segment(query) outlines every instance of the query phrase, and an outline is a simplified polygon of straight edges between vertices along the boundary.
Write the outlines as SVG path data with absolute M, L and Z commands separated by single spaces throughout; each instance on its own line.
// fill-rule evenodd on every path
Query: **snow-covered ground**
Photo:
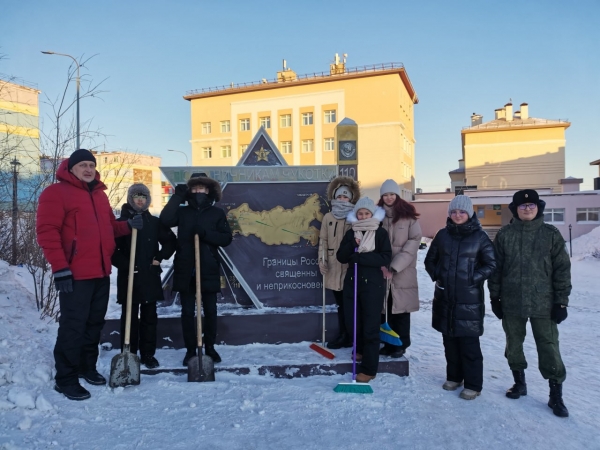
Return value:
M 459 391 L 448 392 L 441 389 L 446 374 L 441 335 L 430 327 L 432 286 L 421 264 L 427 250 L 419 251 L 420 311 L 412 315 L 412 345 L 407 352 L 411 373 L 409 378 L 380 373 L 372 383 L 374 395 L 338 394 L 332 389 L 350 376 L 318 376 L 301 379 L 277 379 L 265 376 L 218 373 L 216 383 L 187 383 L 186 377 L 169 374 L 143 375 L 140 386 L 114 389 L 86 385 L 93 397 L 83 402 L 71 402 L 53 390 L 53 348 L 57 326 L 40 320 L 32 294 L 30 277 L 25 270 L 0 262 L 0 449 L 84 448 L 89 449 L 273 449 L 378 449 L 389 448 L 432 449 L 506 449 L 510 448 L 575 449 L 600 448 L 600 301 L 600 260 L 590 256 L 593 250 L 600 247 L 600 227 L 573 242 L 573 286 L 568 319 L 559 326 L 562 352 L 568 373 L 563 395 L 571 417 L 558 419 L 547 405 L 548 385 L 538 372 L 535 345 L 530 332 L 524 344 L 530 367 L 527 373 L 529 395 L 518 400 L 507 399 L 503 393 L 513 382 L 504 357 L 504 336 L 500 322 L 488 311 L 482 343 L 484 358 L 484 391 L 474 402 L 458 398 Z M 316 362 L 321 358 L 306 343 L 290 345 L 219 346 L 224 362 L 270 364 L 282 359 L 288 362 Z M 182 360 L 184 351 L 159 350 L 157 357 L 163 364 Z M 97 369 L 107 376 L 114 351 L 102 351 Z M 339 358 L 348 358 L 349 352 L 336 352 Z

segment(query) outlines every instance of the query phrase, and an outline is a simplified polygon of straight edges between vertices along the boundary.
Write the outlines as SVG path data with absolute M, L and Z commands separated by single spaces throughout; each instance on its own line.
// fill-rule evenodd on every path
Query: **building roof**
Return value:
M 506 128 L 514 129 L 519 128 L 529 128 L 552 127 L 561 126 L 567 129 L 571 124 L 565 119 L 549 119 L 533 118 L 531 117 L 526 119 L 515 118 L 511 121 L 508 121 L 504 118 L 497 119 L 477 125 L 463 128 L 461 132 L 462 133 L 493 131 Z
M 600 159 L 590 162 L 590 165 L 600 165 Z
M 453 170 L 449 172 L 449 174 L 456 173 L 465 173 L 465 169 L 464 167 L 460 167 L 458 168 Z
M 322 72 L 295 76 L 295 79 L 283 81 L 275 79 L 271 80 L 264 79 L 260 81 L 242 83 L 216 87 L 205 88 L 189 91 L 183 98 L 189 101 L 196 99 L 225 95 L 235 93 L 268 90 L 303 85 L 313 84 L 359 78 L 378 76 L 390 74 L 398 74 L 402 81 L 410 97 L 414 104 L 418 104 L 418 97 L 409 79 L 405 69 L 402 63 L 385 63 L 380 64 L 350 68 L 346 68 L 344 73 L 338 74 L 332 74 L 329 72 Z

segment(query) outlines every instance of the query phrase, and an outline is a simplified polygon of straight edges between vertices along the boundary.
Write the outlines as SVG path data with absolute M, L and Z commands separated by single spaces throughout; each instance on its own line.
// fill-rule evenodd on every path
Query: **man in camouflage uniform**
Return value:
M 496 253 L 497 271 L 488 281 L 493 313 L 501 320 L 507 338 L 505 354 L 516 384 L 505 393 L 508 398 L 516 399 L 527 394 L 525 375 L 527 364 L 523 350 L 527 321 L 530 321 L 538 352 L 540 372 L 544 378 L 549 380 L 550 398 L 548 405 L 558 417 L 568 417 L 568 411 L 562 400 L 562 384 L 566 377 L 566 370 L 560 355 L 557 325 L 567 318 L 568 299 L 571 289 L 570 260 L 565 247 L 565 242 L 557 228 L 543 222 L 545 203 L 535 190 L 525 189 L 515 193 L 509 207 L 514 217 L 513 222 L 500 230 L 493 241 Z

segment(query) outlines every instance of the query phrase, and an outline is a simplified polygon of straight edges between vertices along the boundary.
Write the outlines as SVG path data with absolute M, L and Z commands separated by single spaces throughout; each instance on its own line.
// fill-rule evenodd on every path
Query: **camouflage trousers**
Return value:
M 554 380 L 559 383 L 563 383 L 566 378 L 566 370 L 561 357 L 559 347 L 559 336 L 557 324 L 549 318 L 524 318 L 517 316 L 504 315 L 502 321 L 502 325 L 506 335 L 506 342 L 505 357 L 507 358 L 510 369 L 516 371 L 527 369 L 527 363 L 523 349 L 523 344 L 526 334 L 526 325 L 528 320 L 530 321 L 533 334 L 536 344 L 538 355 L 538 367 L 544 379 Z

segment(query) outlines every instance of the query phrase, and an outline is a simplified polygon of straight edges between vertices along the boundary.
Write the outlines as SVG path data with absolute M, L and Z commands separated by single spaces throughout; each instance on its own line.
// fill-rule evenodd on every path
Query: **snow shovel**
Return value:
M 214 370 L 214 363 L 211 357 L 202 354 L 202 327 L 201 304 L 201 283 L 200 260 L 200 243 L 198 235 L 194 235 L 195 247 L 195 265 L 196 287 L 196 306 L 197 328 L 197 337 L 198 355 L 189 359 L 188 364 L 188 382 L 202 382 L 215 381 Z
M 398 334 L 392 329 L 388 323 L 388 310 L 387 303 L 389 294 L 390 284 L 390 280 L 386 278 L 386 291 L 384 299 L 385 319 L 385 323 L 380 325 L 380 340 L 385 343 L 396 346 L 402 346 L 402 342 Z
M 329 359 L 335 359 L 335 354 L 329 350 L 324 347 L 325 343 L 326 321 L 326 302 L 325 279 L 325 275 L 323 275 L 323 287 L 322 318 L 322 338 L 321 345 L 316 343 L 312 343 L 309 347 L 323 356 Z M 324 254 L 324 247 L 322 253 L 322 260 L 325 261 Z
M 109 386 L 113 388 L 140 384 L 140 360 L 137 354 L 130 353 L 130 338 L 132 305 L 132 295 L 134 276 L 137 235 L 138 230 L 132 228 L 130 255 L 127 294 L 125 335 L 124 338 L 124 345 L 121 353 L 113 357 L 111 361 L 111 369 L 110 373 Z

